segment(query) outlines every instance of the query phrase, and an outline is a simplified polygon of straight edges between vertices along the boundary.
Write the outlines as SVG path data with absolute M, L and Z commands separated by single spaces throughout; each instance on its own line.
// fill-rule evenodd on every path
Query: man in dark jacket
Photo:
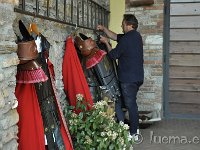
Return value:
M 137 131 L 139 124 L 139 119 L 137 101 L 136 103 L 138 89 L 143 83 L 144 78 L 143 59 L 143 45 L 142 38 L 140 34 L 137 30 L 138 25 L 138 21 L 134 15 L 129 14 L 125 14 L 122 23 L 123 34 L 117 34 L 111 31 L 105 27 L 101 25 L 97 25 L 97 30 L 103 31 L 108 37 L 101 36 L 101 37 L 100 41 L 106 45 L 109 51 L 108 54 L 109 57 L 114 60 L 118 59 L 118 67 L 117 71 L 121 89 L 122 96 L 122 100 L 116 102 L 116 113 L 118 121 L 120 121 L 124 122 L 124 113 L 122 110 L 123 103 L 127 109 L 129 114 L 130 128 L 130 134 L 133 135 L 137 133 Z M 117 46 L 113 49 L 109 43 L 108 38 L 114 40 L 118 42 Z

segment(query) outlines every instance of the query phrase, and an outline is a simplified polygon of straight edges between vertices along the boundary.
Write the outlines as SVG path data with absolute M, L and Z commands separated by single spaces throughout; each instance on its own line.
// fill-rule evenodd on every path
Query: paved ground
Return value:
M 135 144 L 133 147 L 133 150 L 200 150 L 200 120 L 163 120 L 161 121 L 153 124 L 149 127 L 145 129 L 140 129 L 143 138 L 143 142 L 139 144 Z

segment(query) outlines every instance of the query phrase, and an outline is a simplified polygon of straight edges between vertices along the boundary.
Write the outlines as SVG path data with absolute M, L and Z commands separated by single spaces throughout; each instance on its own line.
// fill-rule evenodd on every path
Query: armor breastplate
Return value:
M 115 101 L 121 96 L 121 93 L 119 88 L 119 84 L 113 67 L 112 64 L 111 60 L 109 60 L 108 56 L 107 56 L 103 58 L 101 62 L 99 62 L 95 67 L 94 65 L 94 69 L 98 78 L 101 83 L 100 82 L 101 87 L 100 87 L 104 93 L 105 94 L 112 100 Z
M 38 55 L 37 47 L 34 40 L 30 41 L 20 42 L 18 44 L 17 54 L 20 61 L 20 64 L 26 63 L 27 61 L 35 59 L 39 56 Z

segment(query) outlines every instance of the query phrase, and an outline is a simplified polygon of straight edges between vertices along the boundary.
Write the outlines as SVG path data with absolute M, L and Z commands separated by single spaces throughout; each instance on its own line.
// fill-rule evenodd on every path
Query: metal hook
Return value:
M 74 30 L 72 31 L 70 35 L 72 36 L 76 36 L 77 32 L 78 28 L 79 29 L 77 24 L 76 22 Z
M 35 22 L 35 20 L 37 13 L 35 11 L 33 17 L 31 21 L 33 22 L 31 23 Z

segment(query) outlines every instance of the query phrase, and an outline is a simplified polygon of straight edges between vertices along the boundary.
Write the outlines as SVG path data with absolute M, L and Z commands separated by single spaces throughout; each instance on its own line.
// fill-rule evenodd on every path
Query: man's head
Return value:
M 129 31 L 135 29 L 133 30 L 137 30 L 138 25 L 138 21 L 134 15 L 130 14 L 124 14 L 122 24 L 121 28 L 122 27 L 124 33 L 127 33 Z

